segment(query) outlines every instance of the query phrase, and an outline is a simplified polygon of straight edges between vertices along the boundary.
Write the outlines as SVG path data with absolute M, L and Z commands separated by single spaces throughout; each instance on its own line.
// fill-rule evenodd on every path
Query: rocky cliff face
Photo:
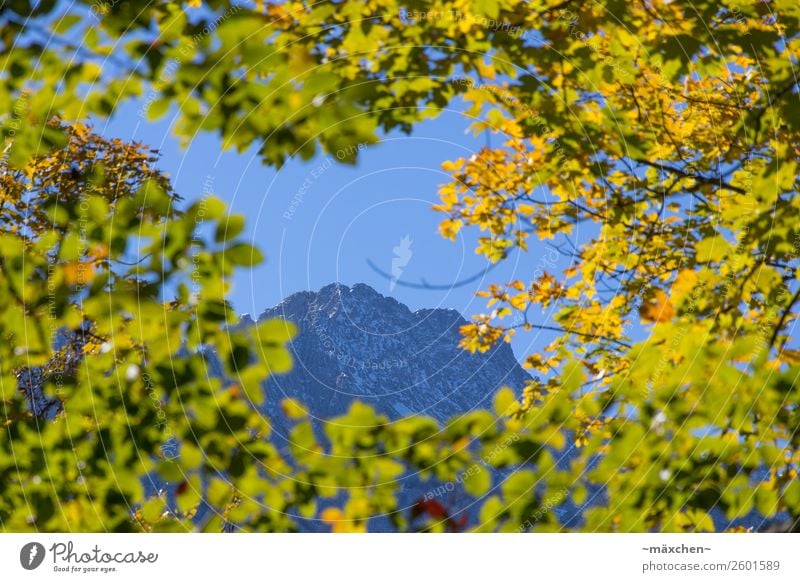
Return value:
M 484 354 L 470 354 L 457 347 L 460 338 L 459 327 L 467 322 L 457 311 L 442 309 L 424 309 L 413 312 L 392 298 L 384 297 L 367 285 L 357 284 L 351 287 L 332 283 L 317 292 L 302 292 L 291 295 L 280 304 L 263 312 L 258 319 L 284 318 L 297 324 L 300 332 L 290 347 L 294 360 L 294 370 L 288 374 L 269 378 L 266 388 L 268 401 L 274 404 L 287 397 L 296 398 L 308 406 L 314 417 L 327 418 L 344 413 L 355 398 L 367 402 L 391 417 L 413 414 L 429 415 L 439 420 L 480 407 L 488 407 L 497 388 L 507 385 L 520 391 L 529 376 L 518 364 L 509 345 L 503 344 Z

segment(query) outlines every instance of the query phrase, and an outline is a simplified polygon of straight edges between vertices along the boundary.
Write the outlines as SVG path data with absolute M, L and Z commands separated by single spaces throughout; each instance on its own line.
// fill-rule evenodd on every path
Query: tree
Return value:
M 291 529 L 290 512 L 318 515 L 337 530 L 364 528 L 369 516 L 389 512 L 400 530 L 409 524 L 396 510 L 395 481 L 407 470 L 461 482 L 472 495 L 484 496 L 494 482 L 483 466 L 520 466 L 484 500 L 479 530 L 559 529 L 548 503 L 581 502 L 602 487 L 586 515 L 585 530 L 710 530 L 713 508 L 734 520 L 755 508 L 762 517 L 800 518 L 798 378 L 800 353 L 791 333 L 799 303 L 800 233 L 797 229 L 798 93 L 794 68 L 800 47 L 800 12 L 795 2 L 674 1 L 583 3 L 559 0 L 416 3 L 334 1 L 306 4 L 262 2 L 248 7 L 213 1 L 93 4 L 94 23 L 85 25 L 76 10 L 56 14 L 55 3 L 14 3 L 3 9 L 4 121 L 10 179 L 4 178 L 2 292 L 7 296 L 0 330 L 11 339 L 0 357 L 9 441 L 3 443 L 0 471 L 13 484 L 0 495 L 0 516 L 6 529 L 127 529 L 133 511 L 143 528 L 218 527 L 224 519 L 250 529 Z M 262 436 L 268 431 L 257 411 L 261 378 L 290 364 L 281 346 L 291 335 L 281 323 L 234 333 L 224 282 L 235 264 L 246 266 L 259 256 L 219 225 L 234 224 L 217 201 L 201 201 L 176 214 L 169 184 L 144 174 L 117 200 L 108 188 L 120 171 L 81 170 L 74 179 L 101 191 L 63 206 L 59 155 L 78 161 L 94 142 L 110 155 L 116 146 L 94 138 L 80 146 L 81 125 L 48 124 L 54 113 L 74 123 L 90 115 L 111 115 L 119 102 L 143 94 L 148 118 L 174 114 L 179 135 L 189 140 L 198 131 L 216 131 L 227 147 L 247 148 L 258 142 L 264 162 L 278 165 L 291 156 L 311 157 L 318 147 L 355 152 L 391 129 L 411 131 L 415 123 L 463 101 L 476 130 L 502 141 L 442 167 L 453 176 L 440 190 L 444 237 L 475 226 L 484 233 L 476 251 L 496 263 L 536 239 L 564 257 L 544 260 L 530 279 L 496 284 L 485 290 L 492 311 L 463 329 L 465 349 L 482 350 L 516 332 L 554 333 L 550 346 L 525 360 L 542 375 L 519 400 L 506 390 L 497 395 L 495 414 L 479 411 L 439 429 L 430 420 L 411 418 L 392 425 L 357 403 L 348 418 L 326 426 L 327 446 L 295 402 L 286 407 L 296 418 L 291 459 L 284 459 Z M 18 375 L 59 360 L 41 324 L 89 338 L 55 421 L 38 422 L 16 392 Z M 205 345 L 212 346 L 241 386 L 227 387 L 203 375 Z M 50 180 L 35 208 L 57 229 L 28 232 L 20 205 Z M 141 490 L 139 478 L 156 470 L 175 487 L 165 499 Z M 569 468 L 554 463 L 553 452 L 567 446 L 567 436 L 581 447 Z M 218 225 L 216 243 L 194 236 L 200 217 Z M 63 467 L 63 482 L 35 481 L 45 464 Z M 157 458 L 165 444 L 181 452 L 175 464 Z M 447 528 L 442 511 L 426 514 L 433 529 Z M 169 436 L 154 428 L 159 411 L 168 418 Z M 95 490 L 107 495 L 99 515 L 93 511 Z M 32 451 L 27 465 L 13 466 L 19 450 Z M 180 260 L 197 245 L 199 267 Z M 44 379 L 44 395 L 53 398 L 55 374 Z M 90 495 L 76 478 L 82 461 L 82 477 L 96 486 Z M 188 291 L 193 273 L 199 273 L 199 293 Z M 109 407 L 93 414 L 100 394 Z M 130 251 L 149 237 L 147 251 Z M 348 487 L 345 504 L 335 496 Z M 65 69 L 61 54 L 74 55 Z
M 475 130 L 501 136 L 503 144 L 442 166 L 454 176 L 441 190 L 442 234 L 453 239 L 462 228 L 476 227 L 485 233 L 476 251 L 493 262 L 503 260 L 514 247 L 527 251 L 529 240 L 548 241 L 565 259 L 545 259 L 531 281 L 513 281 L 482 291 L 493 311 L 463 328 L 465 349 L 482 350 L 518 331 L 558 332 L 545 350 L 528 355 L 526 365 L 546 375 L 570 365 L 572 409 L 562 425 L 574 432 L 583 452 L 570 471 L 571 480 L 605 486 L 610 502 L 587 513 L 588 529 L 713 529 L 709 511 L 720 508 L 731 520 L 746 515 L 754 507 L 767 518 L 782 512 L 798 519 L 798 347 L 789 334 L 799 299 L 800 234 L 795 219 L 800 203 L 797 193 L 797 82 L 788 64 L 800 47 L 794 10 L 772 12 L 764 5 L 634 3 L 629 5 L 568 7 L 541 32 L 549 49 L 517 83 L 466 84 L 472 114 L 487 113 L 474 124 Z M 524 420 L 565 390 L 561 377 L 552 374 L 547 381 L 529 386 L 516 416 Z M 537 325 L 545 314 L 556 326 Z
M 338 531 L 363 531 L 370 516 L 389 513 L 399 529 L 410 525 L 396 504 L 397 478 L 411 468 L 452 480 L 475 460 L 464 448 L 464 436 L 473 432 L 486 441 L 502 438 L 493 416 L 485 412 L 467 417 L 443 433 L 431 419 L 410 418 L 394 424 L 360 403 L 354 403 L 349 415 L 325 426 L 324 442 L 299 402 L 285 401 L 282 409 L 294 424 L 287 456 L 270 441 L 270 422 L 262 411 L 264 378 L 292 366 L 285 344 L 294 333 L 291 323 L 275 320 L 241 328 L 226 297 L 233 270 L 259 262 L 260 252 L 237 238 L 245 223 L 242 216 L 225 214 L 224 204 L 212 197 L 201 198 L 183 210 L 165 175 L 155 168 L 156 153 L 140 145 L 101 138 L 83 124 L 66 125 L 54 119 L 48 128 L 67 139 L 61 148 L 30 158 L 22 168 L 3 166 L 0 242 L 0 290 L 2 294 L 0 374 L 5 435 L 0 445 L 0 521 L 8 531 L 217 531 L 237 528 L 286 532 L 298 528 L 293 517 L 319 517 Z M 211 371 L 210 349 L 223 368 L 224 378 Z M 347 495 L 342 509 L 331 504 L 344 491 Z

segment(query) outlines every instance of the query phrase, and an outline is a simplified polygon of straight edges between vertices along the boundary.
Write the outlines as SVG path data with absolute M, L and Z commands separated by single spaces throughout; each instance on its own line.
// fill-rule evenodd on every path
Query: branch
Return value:
M 682 177 L 696 180 L 701 183 L 717 185 L 721 188 L 742 194 L 747 194 L 747 191 L 743 189 L 725 182 L 721 179 L 706 176 L 699 174 L 690 173 L 676 167 L 656 162 L 652 162 L 648 160 L 634 158 L 633 161 L 637 163 L 665 171 L 677 174 Z
M 554 326 L 527 323 L 511 327 L 507 329 L 520 329 L 527 325 L 535 329 L 571 334 L 597 340 L 603 340 L 628 348 L 633 347 L 629 344 L 611 337 L 596 334 L 586 333 Z
M 795 304 L 800 300 L 800 290 L 799 288 L 792 298 L 789 304 L 784 311 L 777 325 L 774 330 L 769 343 L 770 348 L 774 347 L 778 335 L 786 320 Z
M 789 92 L 795 88 L 798 84 L 797 80 L 792 80 L 770 97 L 766 105 L 755 113 L 754 117 L 755 129 L 753 146 L 755 146 L 758 140 L 758 136 L 761 130 L 762 119 L 766 112 L 770 110 L 774 106 L 776 102 Z
M 139 261 L 129 262 L 123 261 L 119 259 L 109 259 L 110 261 L 124 265 L 129 266 L 135 266 L 140 264 L 148 258 L 152 256 L 152 253 L 148 253 L 138 260 Z

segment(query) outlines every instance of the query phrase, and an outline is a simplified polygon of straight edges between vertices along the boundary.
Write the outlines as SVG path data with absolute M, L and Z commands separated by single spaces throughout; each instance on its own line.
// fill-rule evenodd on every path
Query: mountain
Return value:
M 499 387 L 510 386 L 518 392 L 530 378 L 517 361 L 509 345 L 504 342 L 485 354 L 471 354 L 459 348 L 459 327 L 467 322 L 457 311 L 449 309 L 423 309 L 414 311 L 392 298 L 383 296 L 366 284 L 345 285 L 333 283 L 316 292 L 300 292 L 287 297 L 282 303 L 263 312 L 257 320 L 281 318 L 294 322 L 300 331 L 290 345 L 295 367 L 289 374 L 271 377 L 266 384 L 267 402 L 276 403 L 287 397 L 296 398 L 305 404 L 316 418 L 327 418 L 344 413 L 355 398 L 369 404 L 393 418 L 414 414 L 428 415 L 439 420 L 477 408 L 491 407 L 491 398 Z
M 289 296 L 281 304 L 263 311 L 258 320 L 281 318 L 294 322 L 300 331 L 289 347 L 294 360 L 294 368 L 289 374 L 270 377 L 266 382 L 267 402 L 266 411 L 272 419 L 276 445 L 285 448 L 290 428 L 277 406 L 283 398 L 290 397 L 300 400 L 318 420 L 344 414 L 355 398 L 370 404 L 391 418 L 415 414 L 429 415 L 442 422 L 451 416 L 478 408 L 491 408 L 492 397 L 500 386 L 510 386 L 518 393 L 530 377 L 520 366 L 508 344 L 502 343 L 484 354 L 471 354 L 459 348 L 459 327 L 467 322 L 457 311 L 449 309 L 423 309 L 414 311 L 392 298 L 384 296 L 365 284 L 346 285 L 333 283 L 315 292 L 300 292 Z M 552 508 L 566 528 L 577 527 L 587 507 L 603 505 L 606 501 L 604 487 L 595 484 L 588 487 L 589 497 L 583 505 L 576 505 L 568 498 Z M 407 510 L 428 492 L 444 490 L 436 480 L 423 481 L 414 476 L 404 480 L 398 506 Z M 478 523 L 480 502 L 455 493 L 441 499 L 453 513 L 465 513 L 469 524 Z M 765 527 L 765 519 L 756 512 L 731 522 L 719 508 L 710 511 L 718 531 L 737 525 L 757 529 Z M 561 451 L 551 450 L 557 464 L 563 469 L 578 452 L 571 443 Z M 295 516 L 303 531 L 327 531 L 325 527 L 314 521 Z M 392 531 L 388 521 L 384 518 L 371 520 L 370 531 Z M 501 483 L 514 469 L 492 469 L 493 483 Z M 778 516 L 774 526 L 782 531 L 793 526 L 781 522 L 787 516 Z

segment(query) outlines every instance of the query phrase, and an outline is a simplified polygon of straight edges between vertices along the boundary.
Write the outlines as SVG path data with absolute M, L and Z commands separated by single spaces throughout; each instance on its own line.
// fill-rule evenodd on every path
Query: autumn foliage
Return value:
M 115 2 L 87 26 L 88 1 L 57 13 L 54 3 L 13 3 L 0 14 L 5 75 L 0 92 L 6 148 L 0 175 L 0 376 L 5 434 L 0 442 L 0 525 L 10 531 L 294 530 L 303 519 L 336 531 L 366 531 L 377 516 L 399 531 L 560 531 L 566 527 L 545 500 L 583 507 L 579 529 L 587 531 L 710 531 L 753 515 L 763 521 L 800 519 L 800 354 L 795 327 L 800 307 L 800 245 L 798 179 L 800 108 L 795 69 L 800 52 L 800 10 L 796 1 L 755 2 L 667 0 L 595 2 L 506 0 L 435 2 L 440 17 L 413 17 L 416 1 L 258 2 L 247 8 L 223 0 L 195 2 Z M 260 252 L 237 238 L 245 222 L 212 198 L 181 203 L 147 147 L 99 137 L 86 123 L 144 95 L 150 121 L 174 111 L 174 129 L 185 142 L 200 132 L 215 133 L 226 148 L 255 149 L 266 165 L 346 149 L 355 155 L 390 131 L 407 131 L 446 108 L 460 108 L 485 146 L 459 159 L 440 161 L 445 173 L 436 205 L 445 239 L 477 232 L 476 252 L 492 264 L 519 253 L 549 258 L 527 277 L 490 284 L 481 292 L 487 311 L 462 329 L 462 348 L 479 352 L 523 332 L 548 337 L 545 347 L 524 355 L 525 365 L 537 374 L 521 395 L 501 390 L 492 411 L 473 411 L 442 426 L 422 416 L 391 422 L 357 401 L 346 416 L 318 427 L 299 402 L 284 403 L 292 425 L 289 451 L 270 442 L 271 421 L 259 412 L 264 378 L 290 369 L 291 325 L 272 321 L 242 331 L 226 298 L 234 272 L 260 262 Z M 491 461 L 462 487 L 481 507 L 471 523 L 452 515 L 441 499 L 400 506 L 398 484 L 404 474 L 452 483 L 486 457 Z M 207 374 L 208 349 L 218 355 L 231 384 Z M 65 66 L 61 54 L 72 47 L 76 57 Z M 149 481 L 153 475 L 168 486 L 160 491 Z M 198 236 L 202 223 L 214 234 Z

